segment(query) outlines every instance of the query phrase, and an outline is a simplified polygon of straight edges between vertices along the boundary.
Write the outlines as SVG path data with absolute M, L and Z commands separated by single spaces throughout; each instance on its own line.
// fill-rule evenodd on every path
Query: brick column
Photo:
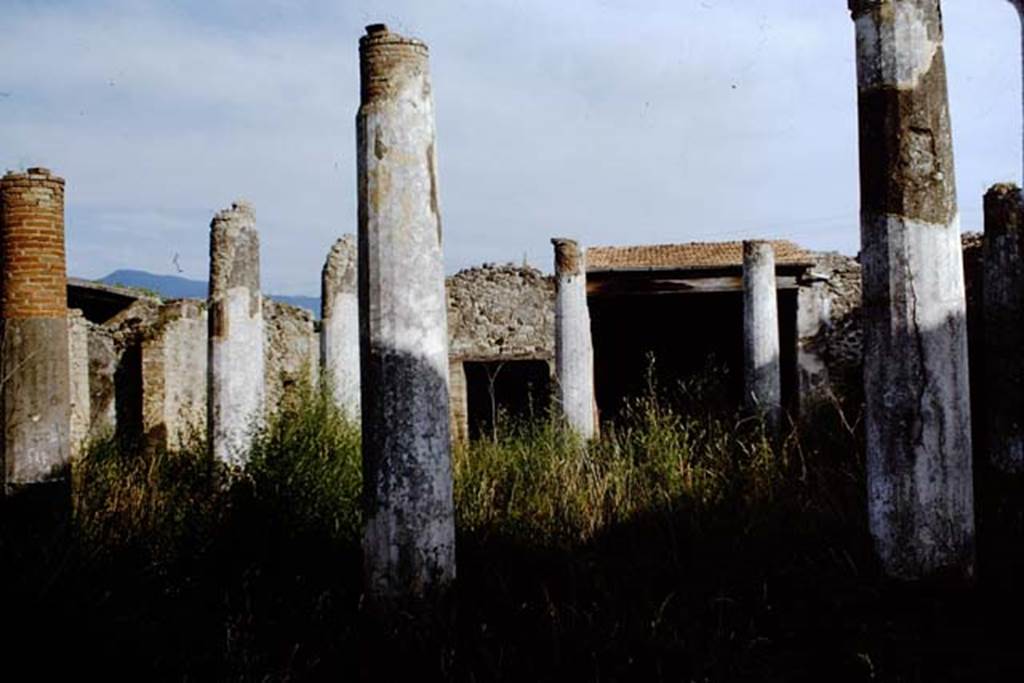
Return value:
M 392 614 L 392 605 L 416 603 L 441 593 L 455 578 L 455 545 L 449 408 L 447 312 L 437 188 L 434 112 L 426 44 L 390 33 L 384 25 L 373 25 L 360 40 L 361 103 L 357 117 L 359 263 L 359 313 L 361 332 L 362 441 L 365 513 L 364 560 L 366 591 L 370 604 Z
M 883 567 L 889 575 L 906 580 L 940 575 L 974 576 L 974 517 L 965 294 L 944 61 L 941 14 L 938 0 L 849 0 L 856 31 L 859 119 L 866 454 L 870 529 Z
M 0 334 L 2 338 L 0 403 L 3 426 L 0 448 L 3 459 L 4 488 L 7 494 L 22 486 L 66 478 L 70 455 L 70 393 L 68 321 L 64 237 L 64 180 L 41 168 L 31 168 L 25 173 L 7 173 L 0 181 L 0 254 L 2 269 L 0 300 Z
M 207 429 L 209 446 L 215 459 L 232 466 L 244 466 L 247 462 L 254 429 L 260 425 L 263 416 L 265 383 L 264 336 L 259 270 L 259 240 L 252 209 L 247 203 L 239 202 L 217 214 L 211 223 L 209 300 L 208 305 L 208 406 Z
M 323 374 L 330 383 L 335 403 L 340 411 L 350 419 L 358 421 L 360 414 L 359 318 L 357 284 L 357 245 L 355 236 L 345 235 L 334 243 L 322 270 L 321 309 L 320 361 Z
M 594 438 L 597 434 L 596 406 L 594 388 L 593 354 L 589 311 L 587 303 L 585 253 L 573 239 L 554 238 L 556 297 L 555 332 L 557 389 L 560 406 L 569 427 L 584 439 Z

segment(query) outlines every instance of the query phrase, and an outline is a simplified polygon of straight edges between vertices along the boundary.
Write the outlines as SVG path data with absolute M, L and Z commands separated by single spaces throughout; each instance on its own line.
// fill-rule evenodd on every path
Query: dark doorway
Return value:
M 720 400 L 727 409 L 739 408 L 742 395 L 743 367 L 742 291 L 676 294 L 646 294 L 590 297 L 589 302 L 595 357 L 595 379 L 597 400 L 602 419 L 613 419 L 620 415 L 627 399 L 645 394 L 652 378 L 658 388 L 670 395 L 683 382 L 691 385 L 697 381 L 711 393 L 708 400 Z M 796 338 L 796 290 L 779 290 L 780 345 L 783 401 L 788 408 L 795 401 Z
M 469 435 L 471 439 L 492 438 L 495 434 L 495 422 L 500 428 L 504 420 L 516 421 L 538 418 L 546 414 L 550 400 L 551 382 L 548 362 L 540 360 L 508 360 L 510 361 L 464 362 L 466 381 Z

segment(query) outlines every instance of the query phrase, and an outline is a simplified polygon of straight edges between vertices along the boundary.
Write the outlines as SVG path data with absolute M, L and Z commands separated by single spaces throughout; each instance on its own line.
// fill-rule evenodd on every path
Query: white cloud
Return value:
M 208 217 L 239 195 L 254 201 L 261 232 L 266 289 L 315 293 L 322 260 L 335 235 L 355 230 L 354 116 L 358 97 L 357 40 L 365 23 L 383 20 L 430 43 L 438 113 L 440 178 L 448 267 L 523 258 L 547 268 L 552 234 L 576 235 L 590 245 L 787 235 L 817 248 L 857 249 L 857 167 L 852 25 L 844 3 L 815 0 L 572 1 L 429 2 L 220 2 L 15 4 L 5 11 L 6 41 L 1 44 L 0 109 L 0 166 L 48 165 L 69 180 L 69 261 L 75 273 L 94 277 L 121 266 L 168 272 L 173 253 L 191 277 L 206 272 Z M 947 0 L 944 5 L 958 176 L 966 227 L 980 226 L 980 197 L 987 184 L 1020 174 L 1020 29 L 1009 3 Z

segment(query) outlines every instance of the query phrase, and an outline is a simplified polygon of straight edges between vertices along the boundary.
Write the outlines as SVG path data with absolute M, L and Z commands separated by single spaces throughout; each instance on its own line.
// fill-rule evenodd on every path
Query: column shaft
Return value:
M 558 396 L 563 414 L 570 428 L 585 439 L 592 439 L 598 434 L 595 405 L 593 355 L 589 311 L 587 303 L 585 253 L 575 241 L 561 238 L 552 239 L 555 254 L 556 304 L 555 326 L 556 366 L 558 381 Z
M 335 403 L 345 416 L 353 420 L 359 419 L 360 409 L 359 319 L 357 285 L 357 242 L 353 235 L 345 235 L 334 244 L 327 258 L 322 273 L 320 355 L 323 374 L 330 383 Z
M 367 596 L 376 605 L 416 602 L 437 594 L 456 577 L 449 402 L 447 313 L 437 187 L 434 113 L 426 45 L 375 26 L 360 40 L 361 104 L 357 117 L 359 264 L 358 269 L 361 342 L 364 505 L 364 566 Z
M 207 425 L 209 444 L 214 459 L 231 466 L 244 466 L 248 460 L 252 436 L 261 423 L 264 409 L 265 373 L 262 298 L 259 281 L 259 241 L 251 206 L 239 201 L 229 209 L 219 212 L 211 223 L 210 254 L 210 282 L 208 312 L 208 412 Z
M 986 434 L 989 458 L 996 467 L 1006 472 L 1020 472 L 1024 467 L 1024 239 L 1024 199 L 1020 189 L 1012 185 L 996 185 L 987 192 L 984 198 L 985 227 L 983 249 L 984 259 L 983 295 L 985 391 L 988 397 L 986 414 L 987 424 Z
M 778 313 L 774 251 L 770 243 L 762 241 L 744 241 L 743 246 L 743 273 L 744 371 L 745 403 L 747 410 L 762 417 L 770 434 L 778 437 L 782 422 L 780 352 Z
M 941 574 L 971 577 L 974 565 L 974 529 L 970 418 L 965 300 L 939 0 L 849 0 L 856 29 L 859 119 L 865 399 L 869 524 L 884 569 L 895 578 L 914 579 Z
M 0 338 L 0 416 L 3 422 L 0 438 L 4 491 L 10 493 L 23 486 L 66 478 L 70 455 L 70 380 L 68 322 L 64 236 L 64 180 L 52 175 L 47 169 L 31 168 L 25 173 L 7 173 L 0 181 Z

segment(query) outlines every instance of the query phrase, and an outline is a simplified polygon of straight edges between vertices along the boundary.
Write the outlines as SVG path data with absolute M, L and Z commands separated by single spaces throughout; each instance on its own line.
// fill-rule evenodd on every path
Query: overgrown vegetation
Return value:
M 552 418 L 499 426 L 498 437 L 456 449 L 454 462 L 459 561 L 448 675 L 461 680 L 992 680 L 1022 673 L 1015 654 L 1021 639 L 1018 554 L 981 549 L 1003 566 L 972 591 L 913 590 L 884 583 L 874 567 L 864 520 L 864 478 L 855 422 L 831 408 L 822 412 L 812 433 L 790 433 L 781 445 L 767 440 L 756 422 L 725 413 L 708 385 L 672 388 L 672 397 L 653 385 L 599 441 L 584 447 Z M 40 676 L 55 668 L 143 680 L 350 680 L 361 670 L 359 514 L 360 465 L 358 430 L 337 415 L 325 393 L 306 387 L 256 439 L 250 466 L 241 474 L 214 468 L 201 441 L 178 453 L 150 453 L 108 441 L 95 444 L 74 468 L 74 511 L 69 519 L 33 523 L 25 512 L 8 505 L 0 535 L 0 579 L 5 587 L 4 622 L 18 626 L 5 645 Z M 997 549 L 1021 541 L 1018 486 L 1004 480 L 982 528 Z

